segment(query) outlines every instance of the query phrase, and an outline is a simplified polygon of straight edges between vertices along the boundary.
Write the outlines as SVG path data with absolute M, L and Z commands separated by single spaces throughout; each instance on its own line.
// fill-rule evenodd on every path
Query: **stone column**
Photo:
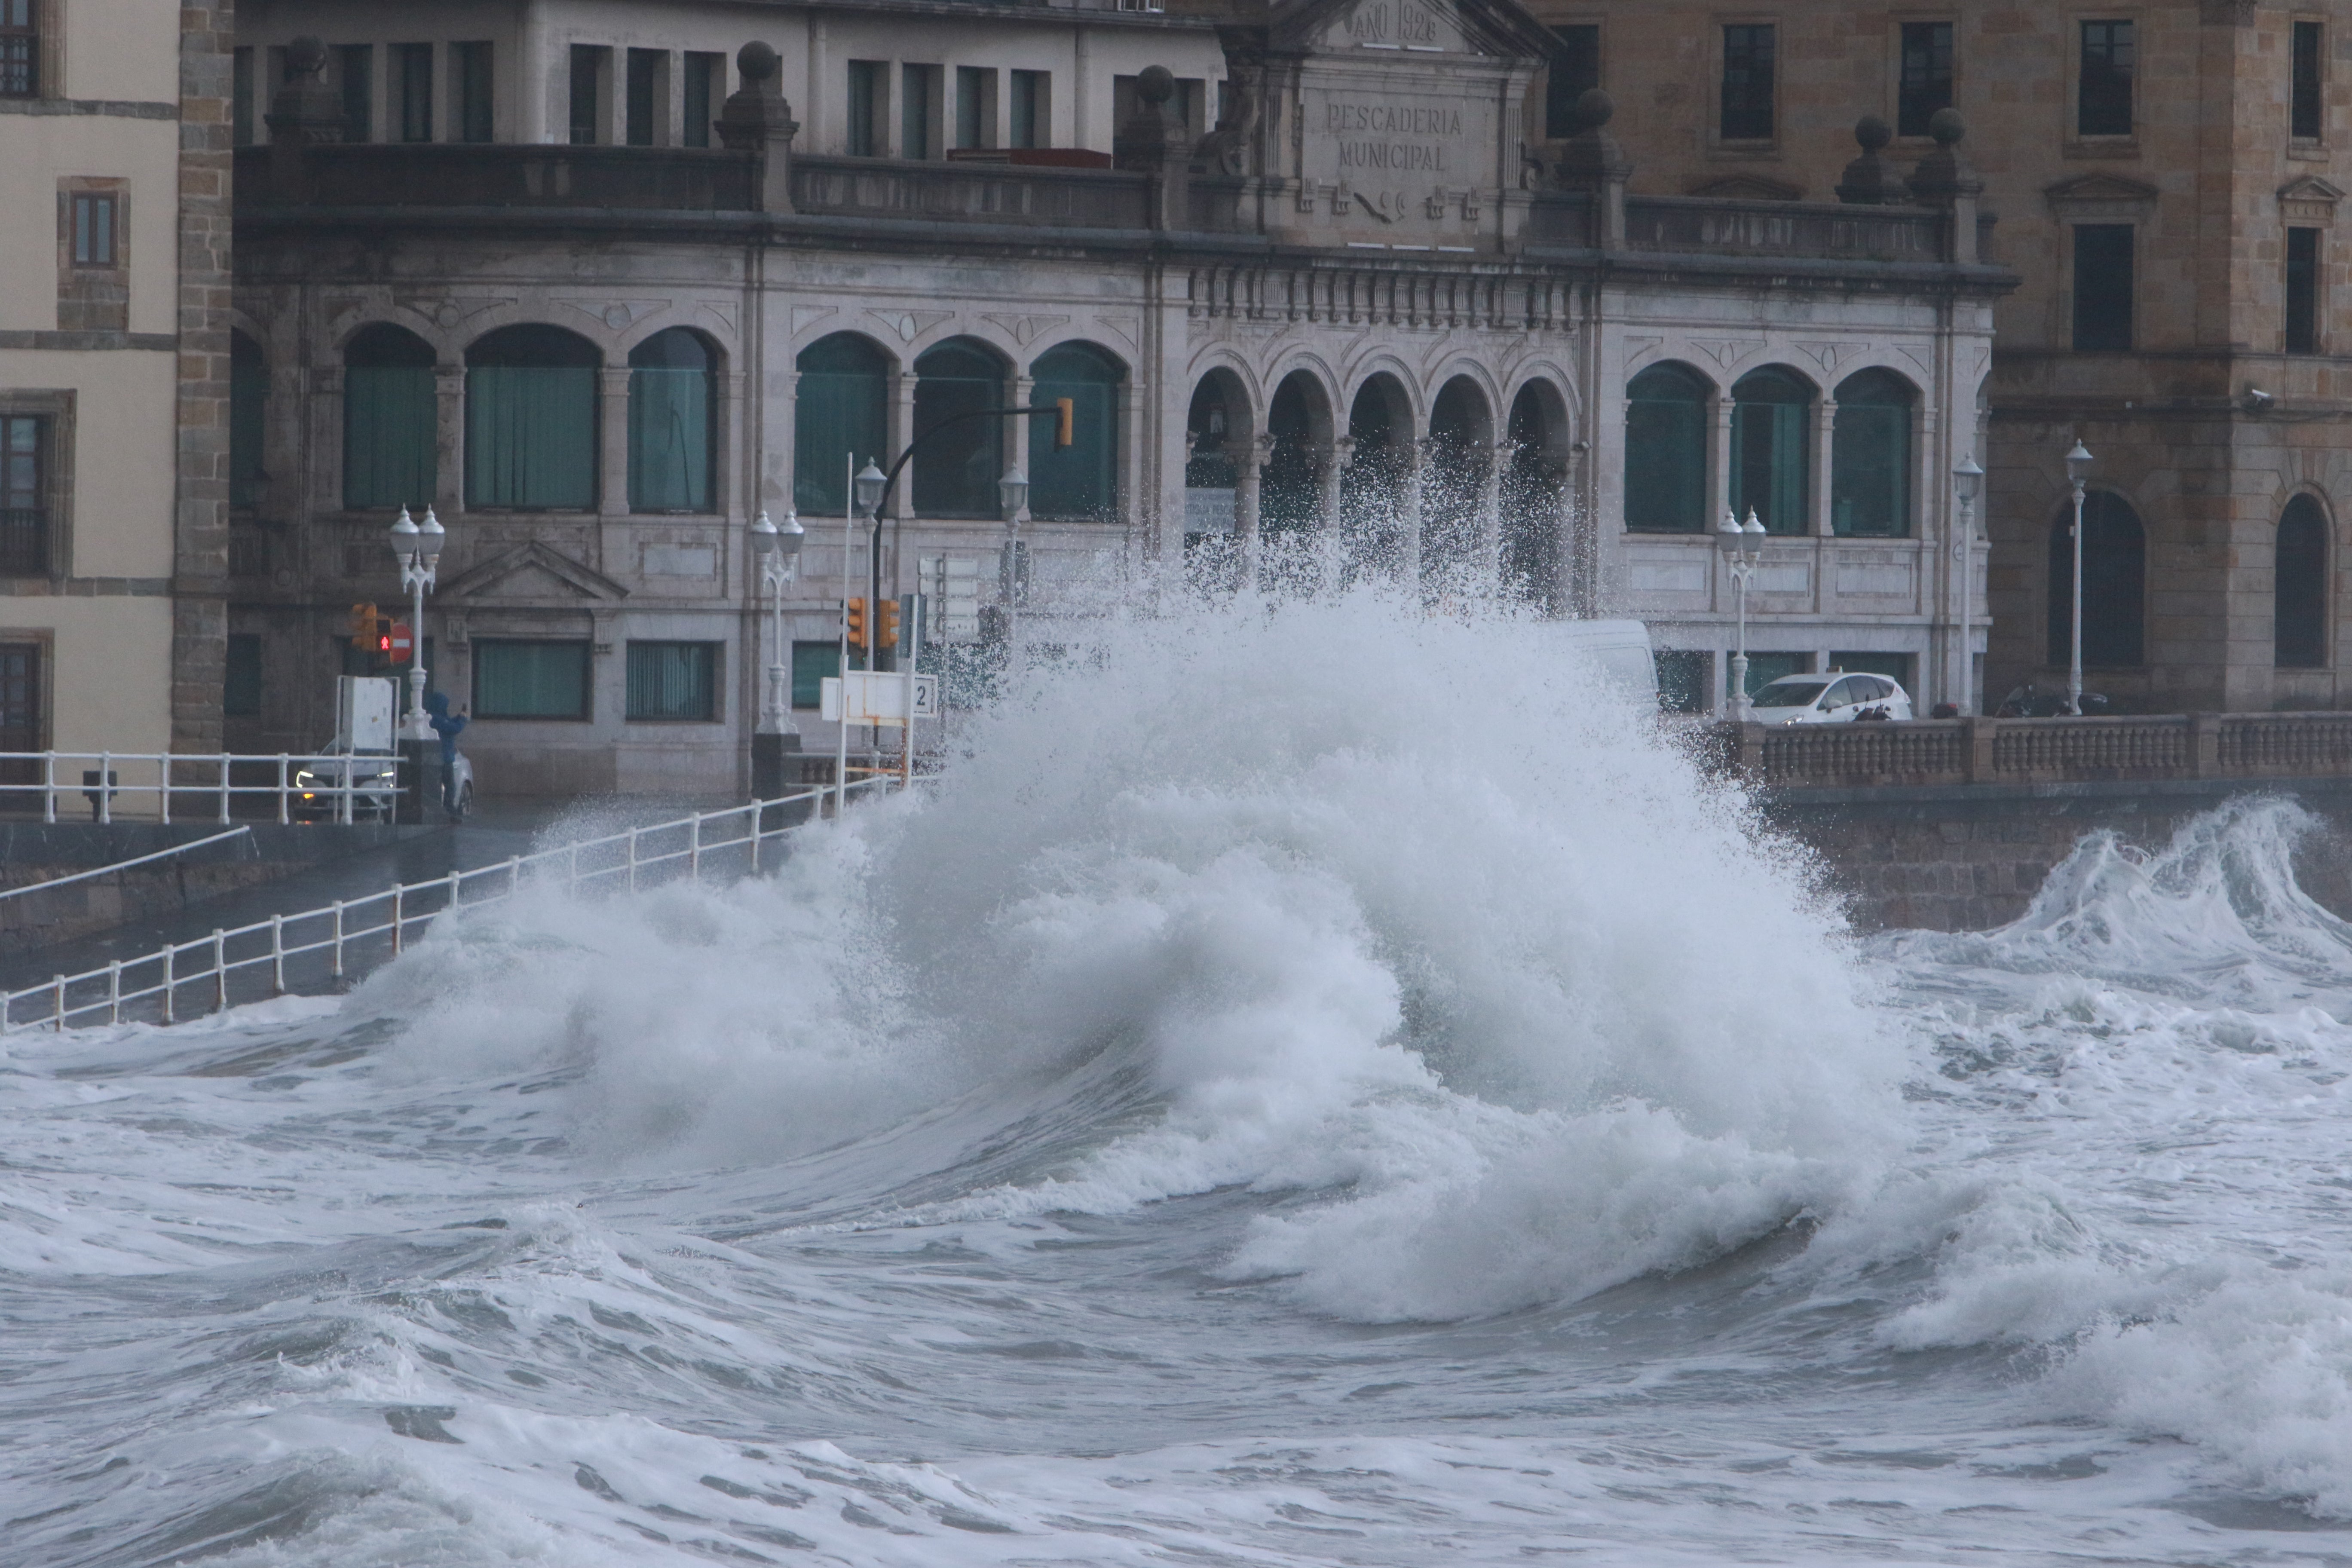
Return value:
M 1507 438 L 1493 442 L 1485 454 L 1486 469 L 1480 490 L 1478 517 L 1480 572 L 1491 593 L 1502 595 L 1501 486 L 1504 474 L 1517 446 Z
M 1719 521 L 1721 513 L 1732 509 L 1735 491 L 1733 470 L 1732 431 L 1734 399 L 1727 387 L 1716 400 L 1716 423 L 1714 445 L 1714 490 L 1717 498 L 1717 505 L 1703 521 L 1711 530 Z
M 1318 476 L 1319 530 L 1324 585 L 1328 591 L 1337 592 L 1344 582 L 1343 526 L 1344 478 L 1352 460 L 1353 438 L 1343 435 L 1336 437 L 1320 456 Z
M 1575 466 L 1573 458 L 1550 469 L 1547 477 L 1557 489 L 1557 537 L 1553 614 L 1587 617 L 1596 613 L 1597 595 L 1594 582 L 1597 544 L 1590 536 L 1590 527 L 1580 527 Z
M 600 484 L 597 510 L 605 515 L 625 513 L 629 509 L 628 477 L 628 398 L 630 373 L 625 365 L 605 365 L 599 372 Z
M 454 514 L 463 512 L 466 491 L 465 389 L 467 373 L 462 363 L 436 365 L 435 372 L 436 408 L 436 492 L 443 509 Z
M 1412 437 L 1402 447 L 1405 462 L 1402 481 L 1402 537 L 1400 552 L 1401 578 L 1409 591 L 1418 594 L 1422 581 L 1423 476 L 1427 458 L 1426 437 Z
M 1243 441 L 1234 443 L 1236 473 L 1234 525 L 1236 550 L 1243 587 L 1255 587 L 1258 581 L 1262 543 L 1261 488 L 1263 473 L 1273 454 L 1274 437 L 1263 430 Z
M 1824 538 L 1834 534 L 1832 478 L 1833 473 L 1834 431 L 1837 405 L 1832 398 L 1825 395 L 1817 402 L 1813 464 L 1812 532 Z

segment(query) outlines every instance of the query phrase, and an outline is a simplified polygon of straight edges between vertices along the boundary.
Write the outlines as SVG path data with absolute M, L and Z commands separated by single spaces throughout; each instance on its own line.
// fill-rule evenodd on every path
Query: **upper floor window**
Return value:
M 434 45 L 425 43 L 394 45 L 392 58 L 395 70 L 400 140 L 411 142 L 432 142 L 434 135 L 433 71 Z
M 38 0 L 0 0 L 0 97 L 28 98 L 39 96 L 41 89 Z
M 1929 135 L 1929 121 L 1935 113 L 1952 105 L 1954 71 L 1954 23 L 1947 22 L 1904 23 L 1901 26 L 1901 67 L 1898 89 L 1897 135 L 1921 138 Z
M 691 148 L 709 148 L 715 113 L 713 104 L 723 98 L 724 55 L 709 52 L 688 51 L 685 54 L 682 87 L 682 144 Z
M 268 368 L 261 347 L 241 331 L 231 331 L 230 475 L 230 502 L 240 510 L 259 506 L 265 498 L 268 477 L 264 467 L 269 383 Z
M 2284 337 L 2286 353 L 2305 355 L 2319 352 L 2321 229 L 2299 226 L 2286 230 Z
M 2134 347 L 2133 331 L 2135 271 L 2133 225 L 2085 224 L 2074 226 L 2074 255 L 2073 347 L 2079 352 L 2121 352 Z
M 1575 119 L 1575 107 L 1584 92 L 1601 86 L 1601 27 L 1594 23 L 1550 27 L 1555 42 L 1549 61 L 1545 100 L 1546 137 L 1555 139 L 1575 135 L 1580 129 Z
M 885 151 L 880 118 L 887 96 L 887 62 L 854 59 L 847 62 L 845 113 L 847 154 L 855 156 L 877 156 Z
M 1695 373 L 1677 364 L 1646 368 L 1627 385 L 1623 517 L 1628 530 L 1696 532 L 1706 527 L 1709 386 Z
M 1053 419 L 1031 419 L 1027 458 L 1032 512 L 1042 520 L 1107 521 L 1117 503 L 1118 409 L 1123 370 L 1106 352 L 1085 343 L 1066 343 L 1040 356 L 1032 365 L 1033 407 L 1069 398 L 1074 405 L 1073 445 L 1055 447 Z
M 659 141 L 657 122 L 667 96 L 667 51 L 631 47 L 626 53 L 625 143 L 634 146 L 653 146 Z
M 465 468 L 467 506 L 544 510 L 587 510 L 597 505 L 598 351 L 589 342 L 560 328 L 527 323 L 500 329 L 477 341 L 467 353 Z
M 883 457 L 887 437 L 888 360 L 876 344 L 855 333 L 832 334 L 802 351 L 795 362 L 794 507 L 804 515 L 843 515 L 849 506 L 849 474 L 856 466 Z
M 2137 667 L 2144 661 L 2146 532 L 2134 509 L 2120 495 L 2095 489 L 2086 493 L 2083 512 L 2083 658 L 2085 665 L 2106 668 Z M 2073 580 L 2074 553 L 2070 507 L 2062 511 L 2050 534 L 2047 606 L 2047 662 L 2061 667 L 2070 662 L 2073 642 Z
M 1723 141 L 1770 141 L 1775 135 L 1776 26 L 1771 24 L 1733 24 L 1724 26 L 1719 134 Z
M 934 348 L 917 360 L 914 426 L 919 437 L 929 437 L 912 461 L 912 502 L 917 514 L 926 516 L 994 518 L 999 515 L 998 479 L 1003 470 L 1003 419 L 970 417 L 1008 405 L 1006 368 L 991 352 L 967 341 L 952 341 Z
M 2288 501 L 2277 528 L 2274 563 L 2274 665 L 2283 668 L 2321 668 L 2326 664 L 2327 606 L 2330 596 L 2327 577 L 2327 521 L 2317 501 L 2309 494 L 2300 494 Z
M 996 84 L 998 72 L 992 68 L 958 66 L 955 72 L 954 144 L 957 149 L 983 149 L 995 145 L 997 117 Z
M 451 44 L 457 104 L 457 140 L 467 142 L 490 142 L 494 137 L 492 44 L 486 41 Z
M 1050 72 L 1015 69 L 1010 72 L 1009 144 L 1014 148 L 1035 148 L 1051 144 Z
M 604 85 L 611 50 L 601 46 L 572 45 L 569 57 L 569 142 L 575 145 L 593 145 L 602 141 Z
M 72 261 L 78 267 L 113 268 L 117 264 L 118 197 L 111 194 L 76 192 L 72 196 Z
M 373 48 L 370 44 L 340 46 L 335 52 L 339 71 L 339 87 L 347 140 L 359 143 L 373 141 L 374 133 L 373 105 Z
M 2292 60 L 2291 137 L 2300 140 L 2318 140 L 2324 133 L 2324 23 L 2299 20 L 2293 23 L 2291 43 Z
M 1903 537 L 1911 533 L 1914 393 L 1909 384 L 1888 371 L 1872 369 L 1860 372 L 1838 386 L 1832 431 L 1832 521 L 1833 532 L 1840 536 Z
M 436 494 L 437 405 L 434 349 L 415 334 L 386 322 L 362 328 L 350 342 L 344 352 L 343 504 L 349 510 L 404 507 L 422 513 Z
M 0 414 L 0 576 L 46 576 L 49 571 L 48 462 L 48 420 L 37 416 Z
M 939 153 L 937 129 L 940 122 L 943 72 L 938 65 L 903 64 L 898 156 L 908 159 L 929 159 Z
M 2080 53 L 2077 91 L 2077 134 L 2083 136 L 2128 136 L 2134 132 L 2135 25 L 2131 20 L 2094 20 L 2080 23 Z
M 706 512 L 711 509 L 714 448 L 714 356 L 703 338 L 686 328 L 671 328 L 652 335 L 629 354 L 629 487 L 632 510 Z
M 1771 534 L 1802 534 L 1810 531 L 1810 435 L 1814 395 L 1812 387 L 1794 373 L 1768 366 L 1745 375 L 1733 388 L 1731 505 L 1743 519 L 1752 511 Z
M 251 47 L 236 47 L 232 54 L 232 94 L 231 111 L 233 145 L 252 145 L 256 140 L 256 109 L 255 51 Z

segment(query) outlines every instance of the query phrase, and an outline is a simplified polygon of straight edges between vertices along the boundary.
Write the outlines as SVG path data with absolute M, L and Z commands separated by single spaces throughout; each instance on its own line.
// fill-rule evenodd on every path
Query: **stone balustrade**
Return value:
M 1718 724 L 1706 728 L 1699 743 L 1716 766 L 1773 790 L 1833 788 L 2352 776 L 2352 713 L 2310 712 L 2027 719 L 1991 718 L 1825 725 Z
M 949 222 L 985 222 L 1138 230 L 1150 227 L 1150 176 L 1124 171 L 809 155 L 796 155 L 793 163 L 793 206 L 803 214 Z
M 425 144 L 324 143 L 302 147 L 303 204 L 310 206 L 529 207 L 669 211 L 749 211 L 755 208 L 756 158 L 749 153 L 719 150 L 521 144 Z M 269 147 L 256 146 L 236 153 L 236 187 L 240 205 L 272 201 Z

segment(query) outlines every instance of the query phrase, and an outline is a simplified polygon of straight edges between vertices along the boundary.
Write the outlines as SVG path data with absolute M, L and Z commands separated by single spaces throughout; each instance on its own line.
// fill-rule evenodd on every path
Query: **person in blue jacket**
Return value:
M 425 705 L 429 723 L 439 738 L 445 809 L 455 810 L 452 789 L 457 752 L 457 737 L 469 723 L 468 718 L 461 714 L 451 714 L 446 693 L 434 691 L 427 695 Z

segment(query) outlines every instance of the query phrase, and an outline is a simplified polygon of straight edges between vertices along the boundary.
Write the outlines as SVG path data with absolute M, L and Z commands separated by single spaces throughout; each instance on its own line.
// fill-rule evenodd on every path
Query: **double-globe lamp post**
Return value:
M 1958 515 L 1952 551 L 1959 584 L 1958 616 L 1958 644 L 1952 700 L 1957 710 L 1964 715 L 1973 711 L 1975 685 L 1972 638 L 1973 582 L 1977 534 L 1973 511 L 1982 486 L 1984 472 L 1972 455 L 1965 457 L 1952 469 Z
M 796 579 L 798 559 L 806 532 L 790 507 L 781 528 L 761 510 L 748 531 L 767 599 L 768 660 L 761 710 L 753 742 L 754 797 L 764 800 L 778 798 L 783 794 L 783 753 L 798 749 L 799 738 L 789 699 L 789 647 L 784 636 L 782 607 L 785 587 Z
M 1767 531 L 1752 507 L 1744 527 L 1734 511 L 1727 510 L 1716 535 L 1737 591 L 1737 643 L 1731 664 L 1731 718 L 1736 721 L 1748 721 L 1753 710 L 1748 686 L 1749 662 L 1747 648 L 1746 602 L 1749 580 L 1760 563 L 1763 539 Z
M 427 675 L 423 654 L 425 644 L 423 612 L 425 591 L 436 585 L 438 562 L 446 533 L 429 506 L 422 524 L 413 521 L 405 506 L 389 531 L 389 543 L 399 567 L 401 585 L 412 594 L 412 609 L 409 624 L 409 709 L 400 728 L 401 752 L 412 784 L 411 805 L 404 807 L 411 821 L 423 822 L 426 809 L 425 780 L 428 759 L 436 756 L 436 737 L 424 705 Z
M 2084 523 L 2086 474 L 2094 458 L 2078 438 L 2063 459 L 2072 494 L 2071 647 L 2067 710 L 2071 716 L 2082 714 L 2084 633 Z

